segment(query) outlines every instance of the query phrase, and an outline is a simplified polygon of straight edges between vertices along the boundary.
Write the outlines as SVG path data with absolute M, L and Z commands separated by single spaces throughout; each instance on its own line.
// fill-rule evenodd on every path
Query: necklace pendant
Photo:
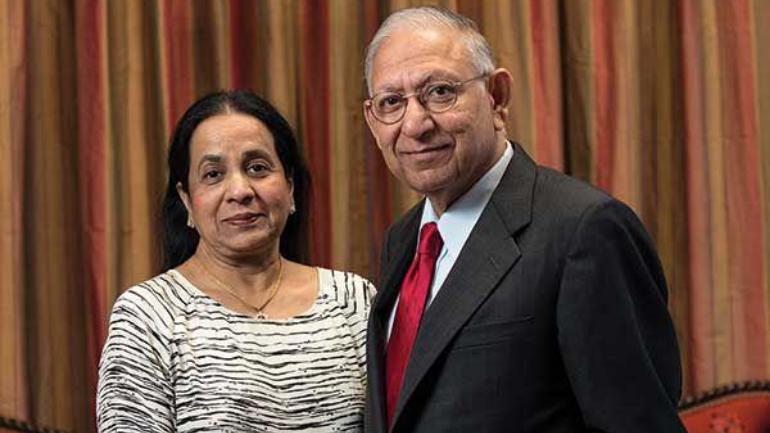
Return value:
M 255 316 L 255 318 L 259 320 L 263 320 L 267 319 L 267 315 L 266 315 L 261 311 L 259 311 Z

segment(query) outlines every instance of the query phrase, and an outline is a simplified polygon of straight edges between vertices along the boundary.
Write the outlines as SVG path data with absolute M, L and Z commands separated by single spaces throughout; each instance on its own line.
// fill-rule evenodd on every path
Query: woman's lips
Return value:
M 259 218 L 263 214 L 251 213 L 242 213 L 225 218 L 223 221 L 229 224 L 237 226 L 248 226 L 254 224 Z

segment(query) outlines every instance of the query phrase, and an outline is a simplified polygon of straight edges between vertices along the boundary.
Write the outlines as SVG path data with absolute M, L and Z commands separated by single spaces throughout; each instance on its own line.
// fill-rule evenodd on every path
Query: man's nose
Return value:
M 419 138 L 436 127 L 430 112 L 421 102 L 416 96 L 409 99 L 405 108 L 405 112 L 402 121 L 402 132 L 411 138 Z
M 252 185 L 243 173 L 235 173 L 227 177 L 227 199 L 241 203 L 247 202 L 253 199 L 256 193 Z

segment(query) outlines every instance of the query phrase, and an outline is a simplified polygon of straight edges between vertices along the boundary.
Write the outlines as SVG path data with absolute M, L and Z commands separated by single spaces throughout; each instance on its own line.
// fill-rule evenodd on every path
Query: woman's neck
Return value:
M 191 259 L 193 265 L 201 270 L 216 282 L 223 284 L 237 293 L 248 296 L 260 292 L 269 290 L 278 277 L 281 266 L 281 258 L 277 248 L 243 257 L 231 257 L 219 254 L 204 245 L 200 245 Z

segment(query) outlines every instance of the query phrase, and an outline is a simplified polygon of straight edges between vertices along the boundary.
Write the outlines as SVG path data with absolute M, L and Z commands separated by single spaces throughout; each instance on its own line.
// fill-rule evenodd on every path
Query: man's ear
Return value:
M 495 114 L 494 119 L 494 123 L 496 130 L 504 130 L 508 114 L 508 107 L 511 97 L 513 79 L 511 74 L 507 69 L 499 68 L 490 74 L 489 81 L 489 91 L 493 106 L 493 110 Z
M 375 133 L 373 125 L 374 125 L 378 122 L 371 113 L 370 109 L 368 109 L 367 102 L 364 102 L 363 105 L 364 116 L 368 127 L 371 133 L 374 138 L 376 145 L 381 149 L 377 135 Z

